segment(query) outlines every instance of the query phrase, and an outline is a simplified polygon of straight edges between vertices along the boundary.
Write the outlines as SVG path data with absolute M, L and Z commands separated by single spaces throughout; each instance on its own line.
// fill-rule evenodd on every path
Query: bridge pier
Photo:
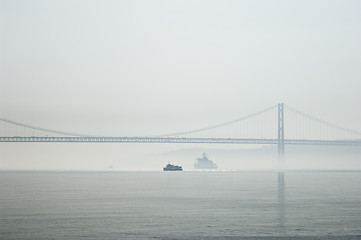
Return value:
M 285 167 L 284 164 L 284 153 L 285 149 L 284 132 L 284 105 L 283 103 L 279 103 L 278 106 L 278 169 L 282 169 Z

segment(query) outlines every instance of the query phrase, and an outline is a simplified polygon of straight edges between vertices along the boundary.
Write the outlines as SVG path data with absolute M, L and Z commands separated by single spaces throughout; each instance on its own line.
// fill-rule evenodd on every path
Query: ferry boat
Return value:
M 197 162 L 194 164 L 194 168 L 199 169 L 216 169 L 217 167 L 217 166 L 213 161 L 209 160 L 206 154 L 207 153 L 203 153 L 203 156 L 199 158 L 197 158 Z
M 183 170 L 181 166 L 173 165 L 169 163 L 166 165 L 167 166 L 163 168 L 163 171 L 181 171 Z

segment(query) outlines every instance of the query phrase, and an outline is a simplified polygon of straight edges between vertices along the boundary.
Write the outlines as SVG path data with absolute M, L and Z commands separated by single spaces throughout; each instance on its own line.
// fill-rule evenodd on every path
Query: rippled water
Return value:
M 298 239 L 361 239 L 361 172 L 287 172 L 283 173 L 271 172 L 223 172 L 217 171 L 203 172 L 115 172 L 0 172 L 0 239 L 159 239 L 277 239 L 281 238 Z

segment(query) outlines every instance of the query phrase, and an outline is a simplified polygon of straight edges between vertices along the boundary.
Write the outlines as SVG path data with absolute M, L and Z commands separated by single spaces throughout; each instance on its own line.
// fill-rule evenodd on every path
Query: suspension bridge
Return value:
M 329 145 L 352 146 L 361 146 L 361 132 L 348 129 L 314 117 L 297 110 L 287 105 L 281 103 L 264 110 L 232 121 L 204 128 L 158 136 L 146 137 L 135 136 L 135 137 L 98 136 L 78 134 L 59 131 L 32 126 L 2 118 L 0 118 L 0 142 L 73 142 L 124 143 L 202 143 L 233 144 L 277 144 L 279 156 L 283 156 L 286 144 L 309 145 Z

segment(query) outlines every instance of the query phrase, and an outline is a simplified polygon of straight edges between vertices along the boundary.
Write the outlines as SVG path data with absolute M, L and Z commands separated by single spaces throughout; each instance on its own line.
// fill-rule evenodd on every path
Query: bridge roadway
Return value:
M 226 138 L 195 138 L 173 137 L 89 137 L 28 137 L 24 137 L 17 136 L 13 137 L 0 137 L 0 142 L 81 142 L 104 143 L 197 143 L 234 144 L 278 144 L 278 139 L 248 139 Z M 315 140 L 299 139 L 301 140 L 293 139 L 285 139 L 284 142 L 286 144 L 301 145 L 328 145 L 351 146 L 361 146 L 361 139 L 353 140 Z

